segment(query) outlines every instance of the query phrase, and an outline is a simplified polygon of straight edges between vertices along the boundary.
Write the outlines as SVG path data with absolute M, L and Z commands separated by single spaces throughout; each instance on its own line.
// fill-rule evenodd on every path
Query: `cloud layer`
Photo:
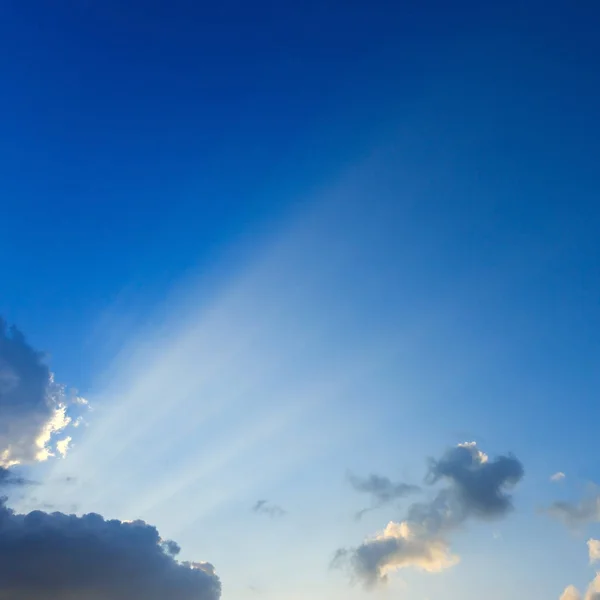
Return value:
M 337 550 L 333 564 L 349 566 L 354 576 L 369 586 L 385 580 L 390 572 L 402 568 L 411 567 L 431 572 L 445 569 L 457 563 L 459 559 L 449 549 L 448 535 L 469 518 L 484 519 L 500 518 L 512 510 L 512 496 L 506 491 L 519 482 L 524 472 L 521 464 L 514 456 L 500 456 L 491 460 L 472 443 L 465 443 L 449 450 L 438 460 L 430 460 L 426 481 L 431 485 L 441 482 L 447 484 L 428 502 L 415 503 L 409 507 L 405 518 L 401 523 L 390 522 L 384 531 L 368 539 L 356 548 Z

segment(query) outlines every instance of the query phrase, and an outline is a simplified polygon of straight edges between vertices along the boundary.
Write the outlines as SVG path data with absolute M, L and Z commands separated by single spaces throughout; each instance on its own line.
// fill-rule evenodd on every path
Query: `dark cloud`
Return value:
M 373 498 L 374 505 L 368 508 L 363 509 L 356 513 L 356 518 L 360 519 L 365 513 L 417 492 L 421 489 L 417 486 L 401 482 L 392 482 L 389 478 L 375 474 L 363 478 L 350 474 L 348 477 L 350 483 L 355 490 L 362 493 L 368 494 Z
M 258 514 L 266 515 L 272 518 L 281 517 L 285 515 L 286 511 L 277 505 L 271 504 L 266 500 L 260 500 L 253 506 L 252 511 Z
M 462 512 L 461 519 L 471 515 L 483 518 L 492 518 L 502 516 L 512 509 L 512 499 L 507 490 L 515 485 L 522 479 L 524 472 L 522 464 L 513 456 L 501 456 L 490 461 L 473 443 L 459 445 L 447 451 L 440 460 L 430 460 L 429 480 L 432 484 L 443 479 L 450 483 L 456 507 Z
M 32 512 L 28 514 L 17 514 L 1 503 L 0 511 L 0 597 L 15 600 L 72 600 L 76 598 L 95 600 L 130 600 L 137 597 L 146 600 L 216 600 L 220 597 L 220 583 L 211 564 L 205 563 L 178 562 L 174 557 L 180 549 L 174 542 L 163 542 L 155 528 L 141 521 L 129 523 L 105 519 L 95 513 L 80 517 L 58 513 Z
M 592 523 L 600 522 L 600 491 L 575 503 L 559 501 L 553 503 L 546 511 L 552 517 L 562 522 L 568 527 L 574 529 L 578 529 Z
M 67 398 L 64 387 L 54 382 L 52 375 L 43 360 L 43 354 L 33 349 L 26 341 L 22 333 L 14 327 L 7 328 L 5 321 L 0 318 L 0 466 L 8 467 L 18 463 L 44 459 L 52 455 L 51 443 L 53 436 L 63 430 L 70 421 L 66 414 Z
M 180 553 L 181 549 L 180 547 L 175 541 L 171 540 L 166 540 L 162 542 L 162 544 L 166 552 L 172 556 L 176 556 Z
M 356 548 L 338 550 L 334 559 L 334 564 L 348 566 L 355 577 L 369 585 L 385 580 L 389 572 L 402 568 L 411 567 L 428 571 L 439 571 L 454 565 L 460 559 L 450 553 L 448 536 L 469 518 L 486 519 L 502 517 L 512 509 L 512 498 L 508 491 L 522 479 L 524 471 L 521 464 L 514 456 L 501 456 L 491 460 L 472 443 L 465 443 L 449 450 L 438 460 L 430 460 L 426 481 L 431 485 L 442 482 L 447 485 L 439 490 L 430 501 L 414 503 L 408 508 L 405 518 L 400 522 L 390 522 L 384 530 L 368 539 Z

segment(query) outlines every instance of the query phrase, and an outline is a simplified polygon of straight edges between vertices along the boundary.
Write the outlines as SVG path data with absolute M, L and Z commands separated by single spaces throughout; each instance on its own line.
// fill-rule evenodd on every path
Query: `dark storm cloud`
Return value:
M 418 486 L 413 485 L 402 482 L 392 482 L 388 477 L 372 474 L 365 478 L 361 478 L 350 473 L 348 477 L 349 482 L 356 491 L 370 495 L 374 503 L 372 507 L 363 509 L 356 514 L 357 519 L 370 510 L 375 509 L 407 496 L 421 490 Z
M 285 515 L 286 511 L 277 505 L 271 504 L 266 500 L 260 500 L 253 506 L 252 511 L 258 514 L 262 514 L 268 516 L 272 518 L 281 517 Z
M 16 514 L 2 503 L 0 511 L 0 598 L 15 600 L 73 600 L 77 598 L 95 600 L 130 600 L 137 597 L 146 600 L 216 600 L 220 597 L 220 583 L 211 564 L 204 563 L 177 562 L 173 556 L 180 548 L 172 542 L 162 542 L 156 529 L 140 521 L 129 523 L 105 520 L 100 515 L 90 514 L 80 517 L 58 513 L 32 512 L 28 514 Z
M 468 519 L 490 519 L 505 516 L 513 507 L 509 490 L 521 480 L 524 473 L 522 464 L 514 456 L 500 456 L 491 460 L 472 443 L 465 443 L 449 450 L 439 460 L 430 460 L 426 481 L 431 485 L 442 482 L 447 485 L 439 490 L 430 501 L 414 503 L 408 509 L 404 520 L 398 523 L 390 522 L 384 530 L 368 539 L 356 548 L 337 550 L 333 564 L 349 566 L 354 577 L 369 585 L 385 580 L 389 572 L 400 568 L 411 567 L 432 572 L 447 569 L 460 559 L 450 553 L 448 536 Z
M 558 501 L 554 503 L 545 511 L 552 517 L 562 522 L 570 528 L 577 529 L 591 523 L 600 522 L 600 492 L 582 499 L 578 502 L 574 503 Z

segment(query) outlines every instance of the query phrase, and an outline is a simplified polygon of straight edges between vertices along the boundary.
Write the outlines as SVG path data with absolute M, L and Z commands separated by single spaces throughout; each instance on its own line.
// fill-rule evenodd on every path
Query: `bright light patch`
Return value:
M 481 450 L 477 448 L 477 444 L 474 440 L 470 442 L 466 442 L 460 443 L 459 442 L 458 447 L 462 447 L 471 449 L 475 452 L 476 456 L 480 463 L 485 463 L 489 461 L 489 456 Z
M 71 418 L 66 414 L 67 408 L 65 404 L 60 404 L 50 419 L 47 423 L 46 423 L 36 441 L 36 445 L 39 449 L 36 455 L 36 460 L 43 461 L 54 455 L 49 446 L 49 443 L 53 435 L 62 431 L 70 424 Z M 64 450 L 66 453 L 66 446 Z
M 59 440 L 56 444 L 56 449 L 62 458 L 65 458 L 69 449 L 72 438 L 68 435 L 65 439 Z

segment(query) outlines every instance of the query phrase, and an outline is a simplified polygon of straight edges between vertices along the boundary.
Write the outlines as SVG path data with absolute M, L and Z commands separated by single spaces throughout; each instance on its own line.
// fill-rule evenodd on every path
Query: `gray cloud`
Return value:
M 19 463 L 47 459 L 56 449 L 54 437 L 70 423 L 70 418 L 66 415 L 67 407 L 71 402 L 65 392 L 65 387 L 55 383 L 52 375 L 44 362 L 42 353 L 35 350 L 27 343 L 22 333 L 14 327 L 7 328 L 5 321 L 0 318 L 0 466 L 7 467 Z M 78 399 L 72 398 L 73 404 Z
M 431 485 L 441 482 L 446 484 L 430 501 L 415 503 L 410 506 L 404 520 L 398 523 L 390 522 L 384 530 L 368 539 L 356 548 L 337 550 L 333 565 L 349 567 L 354 577 L 369 585 L 386 580 L 388 573 L 398 569 L 410 567 L 432 572 L 446 569 L 458 562 L 458 557 L 451 554 L 447 537 L 469 518 L 482 519 L 500 518 L 512 510 L 512 498 L 508 490 L 520 481 L 524 473 L 521 463 L 514 456 L 501 456 L 491 460 L 472 443 L 465 443 L 449 450 L 438 460 L 430 460 L 426 481 Z
M 550 516 L 562 522 L 569 528 L 576 529 L 591 523 L 600 522 L 600 491 L 595 494 L 582 499 L 578 502 L 574 503 L 559 501 L 553 503 L 546 511 Z
M 262 514 L 268 516 L 272 518 L 281 517 L 285 515 L 286 511 L 277 505 L 271 504 L 266 500 L 260 500 L 253 506 L 252 511 L 258 514 Z
M 141 521 L 129 523 L 103 519 L 100 515 L 90 514 L 80 517 L 58 513 L 32 512 L 28 514 L 16 514 L 4 504 L 0 504 L 0 597 L 15 600 L 72 600 L 76 598 L 87 598 L 95 600 L 129 600 L 134 597 L 149 600 L 217 600 L 220 596 L 220 583 L 210 563 L 179 562 L 173 557 L 180 549 L 174 542 L 163 542 L 155 528 Z
M 524 474 L 523 465 L 513 456 L 500 456 L 491 461 L 472 442 L 449 449 L 440 460 L 431 460 L 428 478 L 432 484 L 442 479 L 450 483 L 455 507 L 463 513 L 456 516 L 462 520 L 472 515 L 481 518 L 492 518 L 502 516 L 512 509 L 512 499 L 506 490 L 519 482 Z
M 355 490 L 359 492 L 371 495 L 374 505 L 368 508 L 365 508 L 356 513 L 356 518 L 359 519 L 367 512 L 383 506 L 396 500 L 407 496 L 421 490 L 418 486 L 413 485 L 402 482 L 392 482 L 388 477 L 372 474 L 365 478 L 361 478 L 350 473 L 348 477 L 350 483 Z

